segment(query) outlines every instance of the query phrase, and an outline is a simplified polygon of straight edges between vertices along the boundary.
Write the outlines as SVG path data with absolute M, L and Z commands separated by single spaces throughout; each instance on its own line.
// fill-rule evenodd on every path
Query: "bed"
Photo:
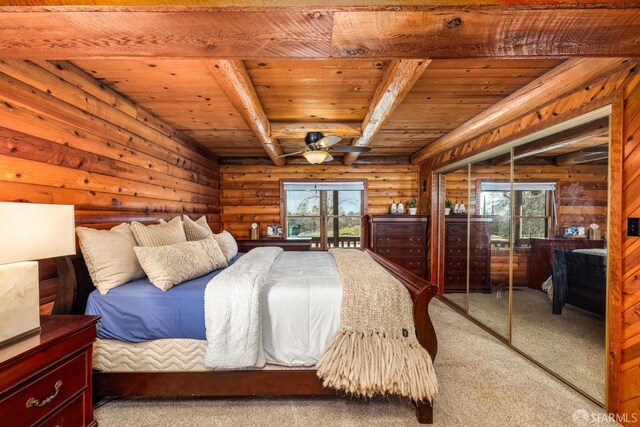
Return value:
M 93 395 L 96 401 L 111 397 L 258 396 L 300 396 L 337 394 L 336 390 L 323 387 L 313 367 L 318 352 L 335 330 L 336 306 L 339 313 L 339 292 L 331 286 L 323 286 L 324 292 L 318 293 L 312 285 L 302 289 L 270 289 L 266 294 L 265 312 L 278 313 L 295 316 L 297 307 L 310 301 L 318 303 L 316 309 L 309 309 L 317 317 L 309 323 L 307 338 L 285 348 L 280 343 L 295 341 L 290 339 L 292 333 L 282 318 L 275 317 L 265 323 L 265 337 L 269 329 L 271 336 L 264 341 L 269 365 L 262 369 L 230 370 L 212 370 L 204 368 L 200 363 L 204 346 L 203 326 L 195 320 L 202 316 L 199 307 L 180 317 L 135 315 L 135 313 L 155 312 L 158 306 L 152 306 L 155 291 L 141 281 L 133 282 L 111 291 L 111 299 L 100 298 L 94 290 L 82 257 L 75 256 L 57 259 L 60 281 L 60 290 L 54 308 L 54 314 L 105 313 L 112 309 L 116 316 L 106 316 L 99 329 L 99 339 L 95 345 Z M 437 291 L 437 287 L 377 255 L 367 251 L 372 258 L 388 271 L 406 287 L 413 302 L 413 313 L 418 341 L 435 359 L 437 348 L 436 335 L 428 313 L 428 304 Z M 214 273 L 178 286 L 175 301 L 185 301 L 201 295 L 209 276 Z M 138 300 L 147 301 L 148 307 L 138 304 L 127 312 L 117 312 L 123 307 L 117 300 L 137 293 L 144 296 Z M 428 403 L 414 402 L 418 421 L 424 423 L 432 423 L 432 405 Z M 299 304 L 279 298 L 285 292 L 299 296 Z M 121 316 L 126 320 L 118 324 L 113 319 Z M 165 308 L 164 313 L 175 312 L 175 308 Z
M 553 275 L 553 303 L 552 310 L 553 314 L 560 315 L 565 304 L 581 308 L 595 314 L 604 316 L 606 304 L 606 263 L 607 249 L 576 249 L 572 250 L 558 249 L 554 250 Z

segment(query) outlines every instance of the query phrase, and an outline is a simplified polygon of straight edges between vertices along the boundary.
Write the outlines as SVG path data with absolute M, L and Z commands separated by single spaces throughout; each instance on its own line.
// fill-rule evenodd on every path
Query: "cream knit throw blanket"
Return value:
M 385 269 L 362 251 L 351 249 L 330 249 L 330 253 L 335 259 L 343 286 L 343 293 L 341 317 L 341 327 L 330 343 L 317 366 L 317 374 L 323 381 L 324 387 L 330 387 L 350 393 L 370 397 L 376 394 L 393 394 L 409 397 L 416 401 L 432 400 L 438 389 L 431 357 L 416 339 L 413 317 L 413 304 L 407 289 Z

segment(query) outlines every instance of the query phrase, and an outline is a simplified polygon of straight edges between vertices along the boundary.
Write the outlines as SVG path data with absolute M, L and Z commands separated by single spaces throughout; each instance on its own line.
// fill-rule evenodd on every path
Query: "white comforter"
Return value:
M 210 281 L 205 292 L 205 318 L 208 344 L 204 365 L 215 368 L 234 369 L 264 366 L 265 362 L 293 366 L 312 366 L 319 360 L 329 342 L 339 328 L 342 296 L 342 286 L 333 257 L 325 252 L 283 252 L 274 248 L 259 248 L 251 251 L 222 273 Z

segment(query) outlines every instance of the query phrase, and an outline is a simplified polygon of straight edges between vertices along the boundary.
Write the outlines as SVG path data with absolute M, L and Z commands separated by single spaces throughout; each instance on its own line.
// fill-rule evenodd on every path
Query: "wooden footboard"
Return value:
M 110 397 L 214 397 L 263 396 L 293 396 L 340 395 L 339 391 L 323 387 L 314 370 L 286 369 L 288 370 L 256 370 L 177 372 L 106 372 L 94 371 L 93 380 L 94 402 Z M 407 287 L 412 299 L 417 338 L 435 360 L 437 349 L 437 341 L 435 331 L 428 312 L 428 305 L 437 292 L 437 287 L 411 273 L 399 266 L 365 249 L 368 254 Z M 83 314 L 89 293 L 94 289 L 82 257 L 78 255 L 56 259 L 59 277 L 59 287 L 53 314 Z M 431 423 L 433 418 L 431 403 L 415 403 L 418 421 L 422 423 Z

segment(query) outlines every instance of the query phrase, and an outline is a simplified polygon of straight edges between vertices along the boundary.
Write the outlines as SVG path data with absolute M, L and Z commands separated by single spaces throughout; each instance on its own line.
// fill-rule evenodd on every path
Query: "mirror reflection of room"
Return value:
M 609 118 L 605 117 L 514 147 L 512 151 L 467 165 L 442 175 L 444 200 L 450 202 L 451 209 L 445 214 L 441 230 L 441 285 L 445 297 L 510 344 L 599 402 L 604 402 L 605 385 L 605 308 L 607 299 L 606 242 L 608 216 Z
M 599 401 L 604 402 L 605 364 L 605 309 L 607 297 L 606 262 L 607 257 L 606 240 L 608 214 L 609 124 L 608 117 L 517 147 L 514 151 L 514 273 L 512 316 L 512 344 Z

